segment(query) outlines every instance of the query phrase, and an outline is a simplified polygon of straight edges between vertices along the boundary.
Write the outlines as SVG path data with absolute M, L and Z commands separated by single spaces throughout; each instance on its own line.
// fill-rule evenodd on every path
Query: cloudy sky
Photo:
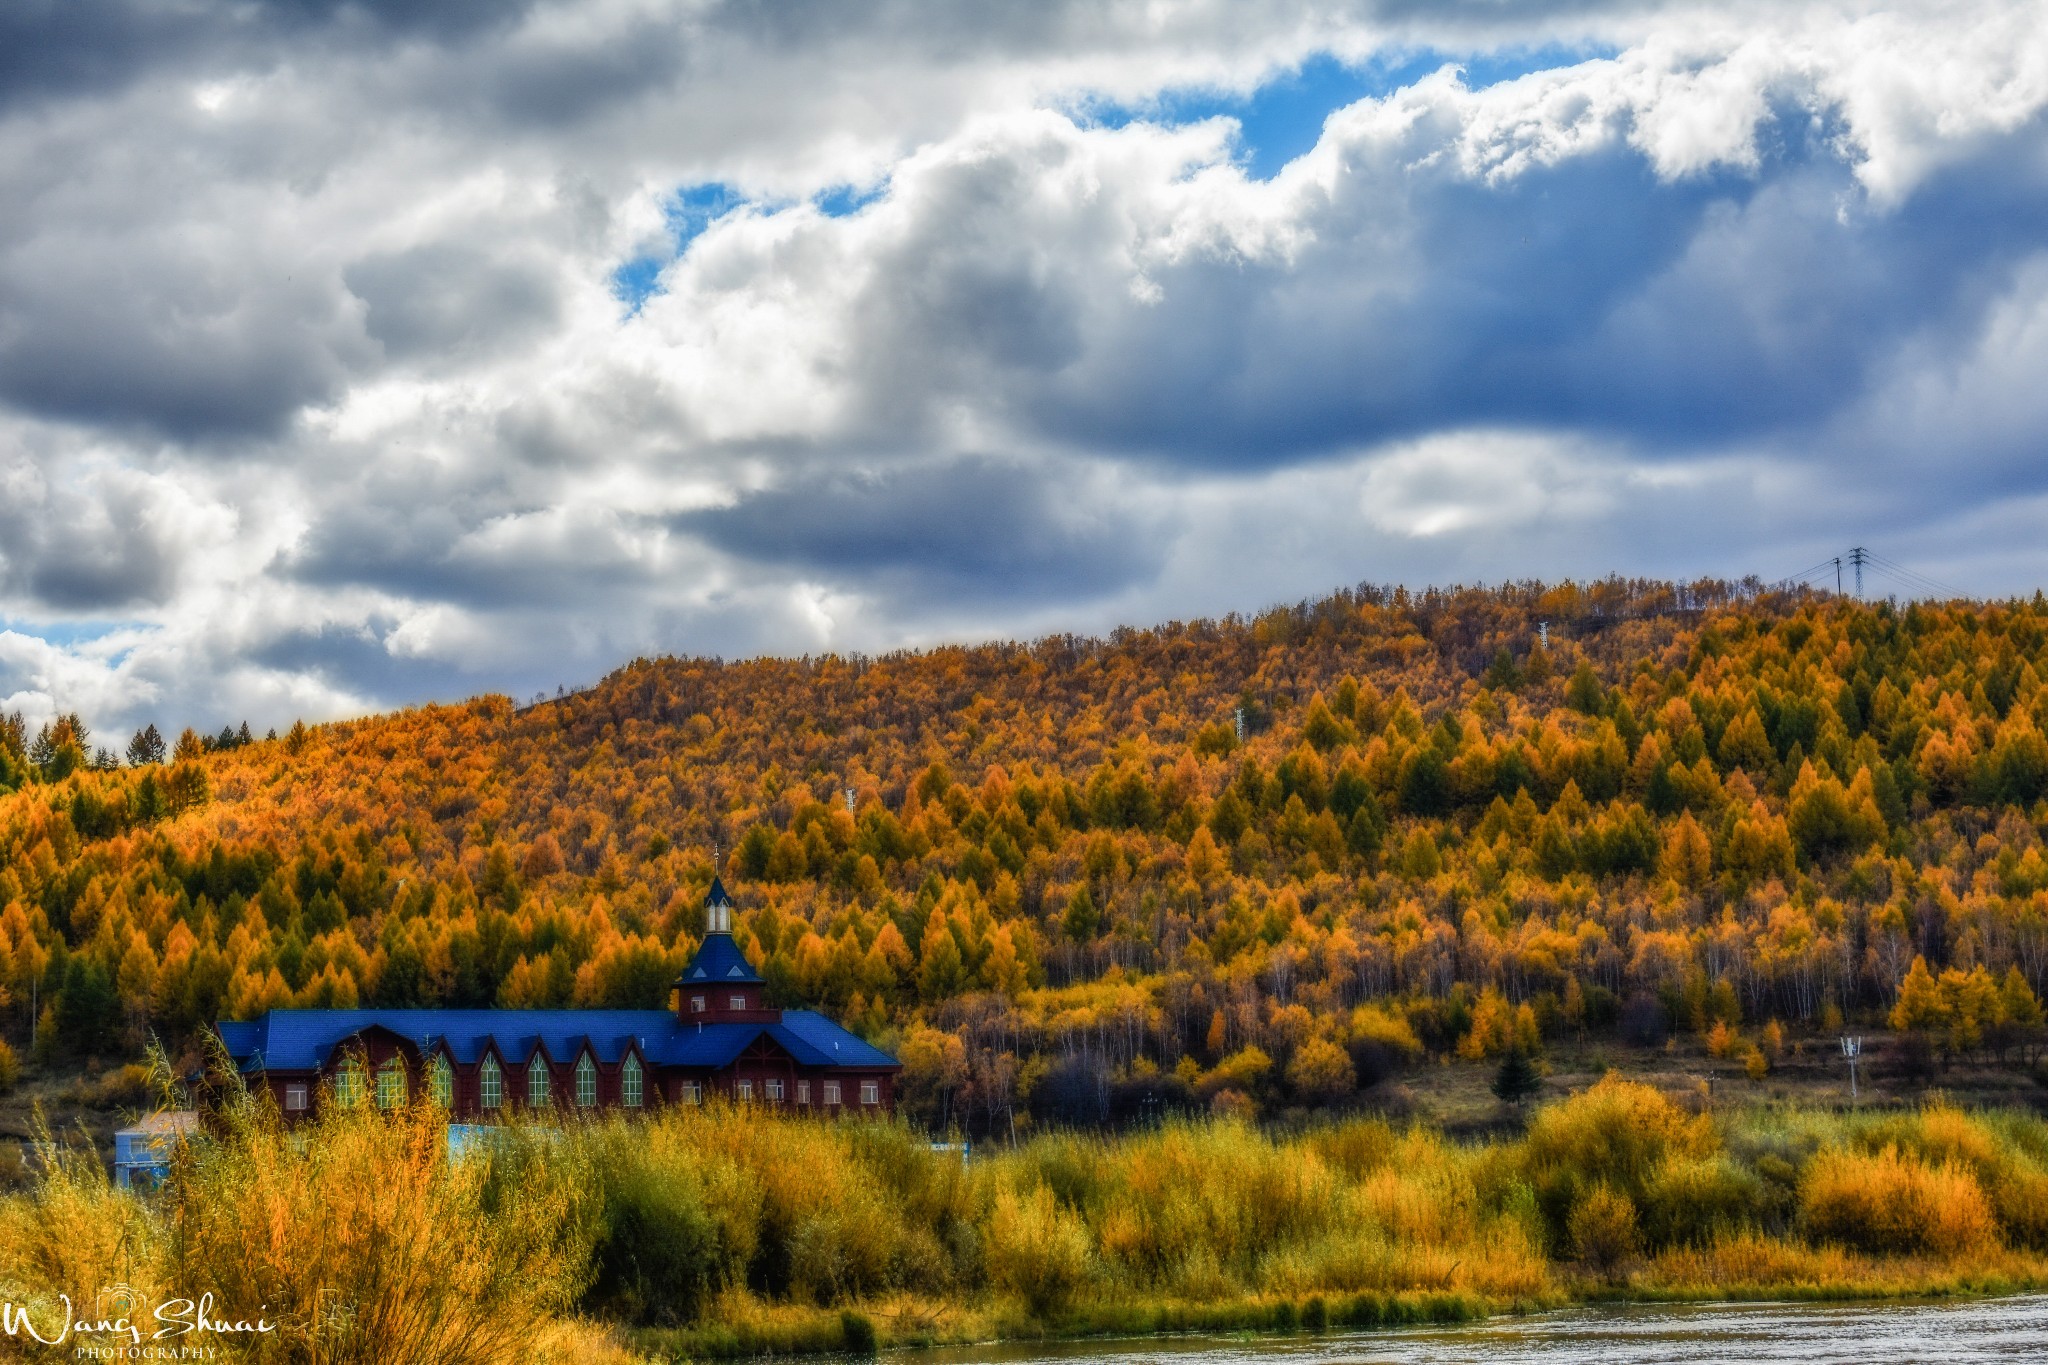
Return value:
M 1623 0 L 1037 0 L 1025 5 L 936 0 L 13 0 L 0 8 L 0 708 L 81 708 L 104 729 L 327 717 L 421 700 L 574 685 L 639 654 L 864 651 L 1247 610 L 1364 580 L 1420 583 L 1595 575 L 1791 574 L 1856 542 L 1971 593 L 2031 592 L 2048 574 L 2048 27 L 2027 0 L 1874 5 Z

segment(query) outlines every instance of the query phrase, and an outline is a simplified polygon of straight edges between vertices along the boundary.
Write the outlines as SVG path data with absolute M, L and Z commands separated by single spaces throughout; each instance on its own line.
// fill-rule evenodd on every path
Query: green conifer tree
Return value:
M 1504 1057 L 1491 1087 L 1497 1098 L 1510 1105 L 1518 1105 L 1537 1094 L 1541 1090 L 1542 1078 L 1533 1058 L 1522 1047 L 1511 1047 Z

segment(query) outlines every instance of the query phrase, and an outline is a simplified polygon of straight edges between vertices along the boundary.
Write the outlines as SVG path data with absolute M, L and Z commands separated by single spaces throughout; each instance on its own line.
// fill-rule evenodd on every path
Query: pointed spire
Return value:
M 760 985 L 762 979 L 745 954 L 731 938 L 733 903 L 720 878 L 715 875 L 706 896 L 706 930 L 704 939 L 676 984 L 685 987 L 703 987 L 709 985 Z

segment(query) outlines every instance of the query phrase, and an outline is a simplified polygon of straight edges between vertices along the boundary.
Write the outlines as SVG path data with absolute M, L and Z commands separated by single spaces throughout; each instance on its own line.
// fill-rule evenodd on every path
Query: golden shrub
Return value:
M 1951 1160 L 1934 1166 L 1889 1146 L 1875 1154 L 1841 1149 L 1821 1151 L 1809 1164 L 1800 1186 L 1800 1214 L 1807 1233 L 1817 1241 L 1837 1243 L 1874 1254 L 1896 1255 L 1921 1253 L 1952 1257 L 1997 1245 L 1997 1224 L 1977 1179 L 1963 1166 Z
M 1572 1208 L 1568 1224 L 1572 1250 L 1579 1259 L 1601 1273 L 1611 1276 L 1627 1261 L 1636 1255 L 1640 1247 L 1636 1207 L 1632 1200 L 1604 1184 L 1596 1186 Z
M 1061 1207 L 1049 1186 L 1041 1184 L 1026 1195 L 1007 1189 L 998 1191 L 992 1217 L 988 1262 L 994 1285 L 1017 1295 L 1036 1317 L 1048 1317 L 1064 1309 L 1081 1288 L 1089 1275 L 1091 1258 L 1088 1234 L 1080 1219 Z
M 1523 1162 L 1532 1173 L 1563 1172 L 1589 1182 L 1606 1183 L 1634 1198 L 1668 1156 L 1705 1156 L 1718 1148 L 1718 1139 L 1707 1115 L 1688 1115 L 1658 1089 L 1610 1074 L 1587 1090 L 1538 1112 L 1523 1145 Z

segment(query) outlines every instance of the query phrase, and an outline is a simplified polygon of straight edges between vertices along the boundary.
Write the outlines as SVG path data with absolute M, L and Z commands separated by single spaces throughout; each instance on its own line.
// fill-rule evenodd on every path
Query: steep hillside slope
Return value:
M 2002 1049 L 2031 1039 L 2048 964 L 2047 698 L 2038 675 L 2048 603 L 1881 606 L 1768 594 L 1751 585 L 1607 583 L 1586 587 L 1347 593 L 1254 618 L 870 659 L 637 661 L 587 691 L 522 709 L 499 697 L 326 725 L 156 766 L 65 774 L 14 752 L 0 810 L 0 1021 L 18 1046 L 41 1010 L 45 1049 L 112 1056 L 156 1033 L 184 1048 L 207 1019 L 292 1003 L 657 1005 L 692 946 L 714 855 L 742 904 L 742 936 L 774 986 L 904 1050 L 916 1103 L 938 1115 L 997 1123 L 1020 1101 L 1074 1116 L 1125 1103 L 1287 1104 L 1333 1100 L 1425 1051 L 1489 1057 L 1569 1031 L 1650 1039 L 1689 1027 L 1765 1054 L 1772 1029 L 1896 1015 L 1937 1049 Z

